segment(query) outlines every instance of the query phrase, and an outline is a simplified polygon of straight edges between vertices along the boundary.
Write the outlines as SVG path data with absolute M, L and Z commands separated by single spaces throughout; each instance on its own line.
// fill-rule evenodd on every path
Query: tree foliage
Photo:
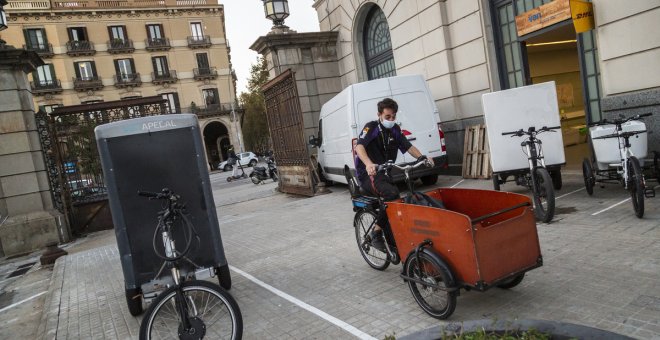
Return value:
M 263 57 L 259 57 L 256 63 L 251 66 L 249 79 L 247 88 L 248 92 L 242 92 L 240 96 L 240 101 L 242 106 L 245 111 L 244 116 L 244 121 L 242 127 L 244 143 L 247 149 L 259 153 L 264 152 L 270 149 L 270 137 L 266 114 L 264 97 L 260 87 L 268 81 L 267 63 Z

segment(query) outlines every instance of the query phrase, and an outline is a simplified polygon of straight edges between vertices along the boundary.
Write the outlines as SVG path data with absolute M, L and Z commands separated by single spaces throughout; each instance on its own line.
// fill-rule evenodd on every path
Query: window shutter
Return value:
M 128 39 L 128 35 L 126 26 L 124 25 L 122 25 L 121 28 L 122 28 L 123 38 L 127 40 Z
M 152 57 L 152 63 L 154 75 L 158 75 L 157 62 L 157 57 Z
M 112 26 L 108 26 L 107 28 L 109 37 L 110 43 L 112 43 L 112 41 L 114 38 L 112 30 Z
M 67 30 L 69 41 L 73 41 L 73 32 L 72 34 L 73 28 L 67 28 Z
M 93 77 L 98 77 L 100 80 L 100 77 L 97 72 L 95 65 L 95 62 L 93 61 L 90 62 L 91 66 L 93 75 Z
M 40 29 L 40 30 L 42 34 L 43 39 L 45 46 L 48 46 L 48 40 L 45 29 Z
M 32 44 L 30 40 L 28 30 L 26 29 L 24 29 L 23 32 L 25 40 L 26 46 L 28 47 L 32 47 Z
M 50 73 L 52 81 L 56 81 L 57 78 L 55 72 L 53 64 L 47 64 L 49 73 Z
M 131 68 L 131 72 L 134 74 L 138 73 L 137 72 L 135 67 L 134 60 L 135 59 L 131 58 L 129 60 Z
M 83 39 L 81 40 L 90 41 L 89 37 L 88 36 L 86 27 L 84 27 L 82 28 L 83 34 Z
M 74 62 L 74 69 L 76 76 L 76 78 L 80 79 L 81 77 L 79 65 L 79 62 Z
M 115 69 L 115 74 L 118 76 L 120 76 L 120 72 L 118 60 L 113 60 L 114 65 Z

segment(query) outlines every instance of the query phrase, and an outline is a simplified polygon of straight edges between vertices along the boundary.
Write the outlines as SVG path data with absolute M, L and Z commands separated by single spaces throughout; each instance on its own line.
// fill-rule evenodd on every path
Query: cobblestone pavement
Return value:
M 233 286 L 231 293 L 239 303 L 244 319 L 244 338 L 341 339 L 362 335 L 381 339 L 388 335 L 405 335 L 443 323 L 426 315 L 415 302 L 406 285 L 398 276 L 401 266 L 393 266 L 382 272 L 373 270 L 364 262 L 357 249 L 352 224 L 353 213 L 345 186 L 333 186 L 330 194 L 304 198 L 275 193 L 273 183 L 257 186 L 248 182 L 226 183 L 222 174 L 213 174 L 212 180 L 224 246 L 232 271 Z M 643 220 L 635 218 L 630 200 L 605 210 L 629 197 L 620 186 L 595 187 L 594 196 L 589 197 L 583 189 L 581 174 L 564 174 L 564 188 L 557 193 L 557 215 L 552 223 L 537 225 L 545 265 L 528 273 L 520 285 L 510 290 L 492 289 L 486 292 L 461 292 L 452 321 L 491 318 L 501 320 L 524 318 L 564 321 L 596 327 L 643 339 L 660 339 L 660 206 L 658 198 L 646 199 L 647 211 Z M 113 238 L 105 237 L 107 242 L 62 258 L 55 265 L 38 331 L 39 339 L 117 339 L 136 338 L 140 319 L 130 316 L 125 305 L 121 268 Z M 491 181 L 460 180 L 456 177 L 441 178 L 439 185 L 467 188 L 491 188 Z M 524 193 L 523 188 L 506 183 L 502 189 Z

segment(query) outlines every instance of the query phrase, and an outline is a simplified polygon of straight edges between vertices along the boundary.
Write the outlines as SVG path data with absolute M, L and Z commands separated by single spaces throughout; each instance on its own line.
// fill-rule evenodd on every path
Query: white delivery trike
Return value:
M 554 82 L 544 83 L 484 94 L 482 100 L 490 150 L 494 189 L 499 190 L 501 184 L 506 183 L 509 177 L 513 177 L 517 184 L 528 187 L 533 193 L 534 210 L 537 220 L 547 223 L 553 219 L 555 200 L 554 190 L 558 190 L 562 187 L 561 167 L 565 162 L 562 135 L 556 131 L 561 131 L 556 91 Z
M 589 125 L 589 135 L 593 151 L 593 160 L 583 159 L 583 173 L 585 186 L 588 194 L 592 196 L 595 183 L 616 182 L 620 183 L 630 192 L 634 210 L 637 217 L 642 219 L 644 212 L 644 197 L 655 197 L 655 192 L 652 186 L 646 186 L 646 179 L 643 172 L 644 166 L 644 159 L 647 155 L 647 134 L 646 125 L 640 120 L 644 117 L 651 116 L 651 112 L 626 118 L 622 117 L 611 121 L 605 119 Z M 653 174 L 649 176 L 658 179 L 660 170 L 658 163 L 660 154 L 655 152 L 652 166 L 646 166 L 647 169 L 654 168 Z

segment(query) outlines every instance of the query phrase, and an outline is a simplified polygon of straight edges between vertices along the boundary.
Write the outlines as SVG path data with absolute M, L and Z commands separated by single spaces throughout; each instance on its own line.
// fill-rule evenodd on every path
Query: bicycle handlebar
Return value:
M 420 166 L 425 165 L 430 166 L 430 162 L 425 158 L 426 159 L 418 160 L 412 162 L 397 164 L 391 161 L 389 161 L 383 164 L 378 165 L 377 168 L 377 172 L 381 172 L 391 168 L 393 167 L 403 171 L 420 167 Z
M 599 139 L 617 138 L 620 137 L 630 137 L 639 134 L 644 133 L 649 131 L 646 130 L 641 130 L 637 131 L 631 131 L 623 132 L 619 134 L 613 134 L 596 137 L 592 138 L 592 140 Z
M 647 112 L 649 113 L 645 113 L 636 115 L 626 118 L 621 118 L 610 121 L 606 119 L 603 119 L 602 121 L 589 124 L 588 127 L 598 126 L 605 125 L 613 124 L 616 125 L 620 125 L 632 120 L 638 120 L 641 118 L 650 116 L 654 113 L 651 112 Z
M 520 129 L 516 131 L 507 132 L 503 132 L 502 135 L 513 135 L 512 137 L 516 136 L 520 137 L 524 135 L 530 135 L 530 136 L 549 131 L 554 133 L 554 130 L 559 129 L 562 127 L 560 126 L 550 127 L 544 126 L 537 130 L 536 130 L 534 126 L 530 126 L 527 131 Z
M 138 190 L 137 193 L 140 196 L 147 197 L 150 199 L 165 199 L 175 201 L 179 199 L 179 196 L 174 194 L 171 190 L 167 188 L 163 188 L 161 193 L 160 193 Z

